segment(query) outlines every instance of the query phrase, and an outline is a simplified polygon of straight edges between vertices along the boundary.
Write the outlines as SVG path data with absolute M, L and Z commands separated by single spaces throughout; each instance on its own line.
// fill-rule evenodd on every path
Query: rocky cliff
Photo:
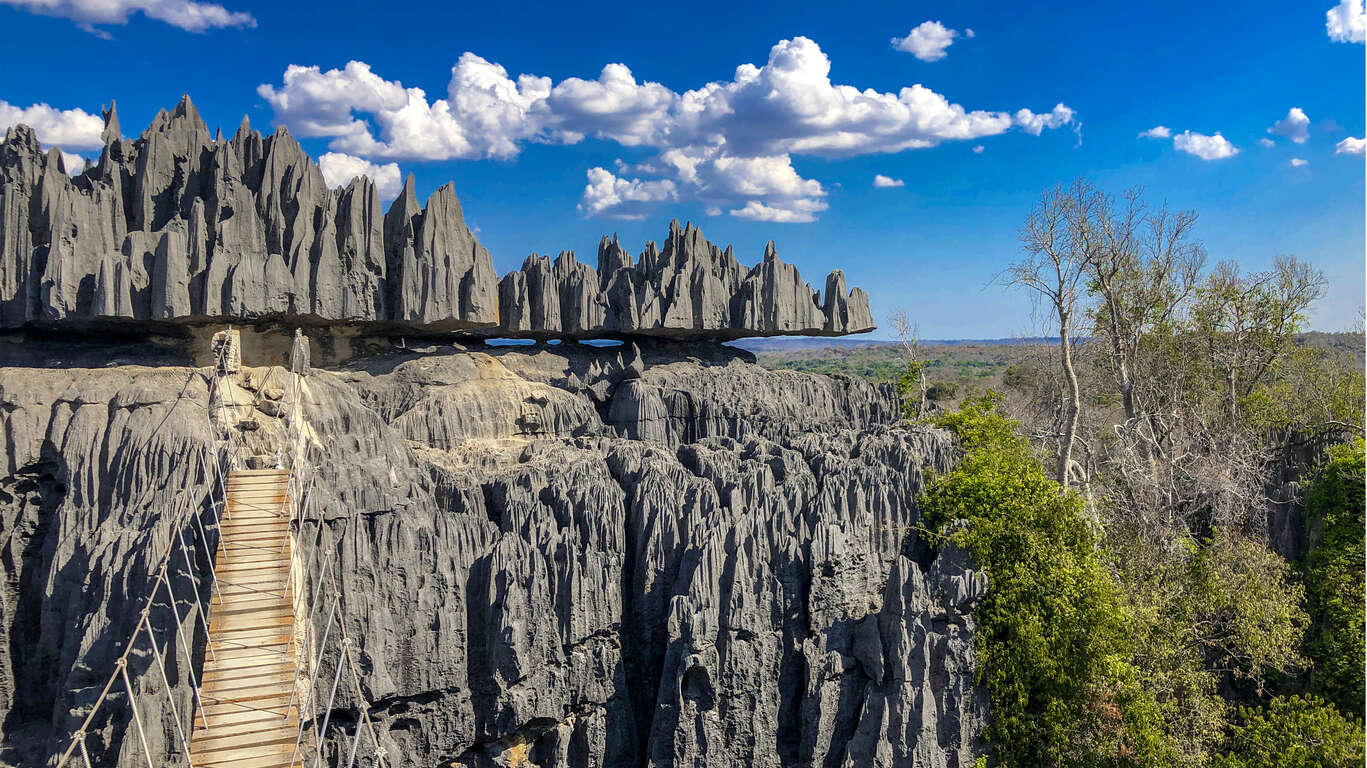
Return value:
M 950 468 L 953 445 L 942 431 L 897 426 L 893 393 L 857 380 L 759 369 L 744 353 L 720 347 L 656 342 L 605 349 L 566 343 L 531 347 L 444 346 L 379 355 L 304 377 L 302 404 L 324 521 L 300 531 L 336 553 L 344 620 L 360 661 L 363 691 L 393 766 L 969 766 L 980 753 L 986 701 L 974 684 L 972 606 L 986 585 L 960 551 L 930 551 L 918 538 L 916 496 L 928 472 Z M 0 377 L 0 534 L 5 544 L 0 661 L 0 761 L 33 766 L 64 746 L 132 628 L 131 608 L 146 589 L 147 543 L 164 538 L 168 509 L 212 498 L 206 470 L 190 458 L 217 444 L 208 419 L 208 370 L 188 366 L 175 350 L 66 346 L 12 350 Z M 271 456 L 286 434 L 279 403 L 290 374 L 247 361 L 232 385 L 250 416 L 234 428 L 245 453 Z M 110 746 L 110 765 L 143 765 L 124 708 L 98 721 L 90 743 Z M 503 285 L 582 285 L 591 274 L 562 257 L 561 266 L 532 263 Z M 344 691 L 333 712 L 325 749 L 334 756 L 356 724 L 353 698 Z M 175 738 L 163 697 L 140 700 L 157 751 Z M 740 296 L 747 280 L 725 252 L 689 250 L 721 267 L 720 286 Z M 183 611 L 204 594 L 196 563 L 174 573 Z M 162 689 L 145 653 L 134 657 L 136 686 L 153 695 Z M 189 704 L 185 666 L 177 662 L 170 682 L 184 714 Z M 701 247 L 681 242 L 643 260 L 665 275 L 664 255 Z M 594 277 L 599 295 L 630 282 Z M 192 654 L 203 658 L 203 640 L 191 624 Z M 167 658 L 177 658 L 180 639 L 166 635 Z M 693 318 L 710 316 L 710 299 L 695 306 Z M 759 301 L 754 317 L 773 318 Z
M 419 206 L 411 176 L 386 212 L 373 182 L 361 175 L 342 188 L 329 189 L 318 166 L 283 127 L 264 137 L 244 120 L 231 139 L 211 134 L 187 95 L 172 112 L 160 112 L 138 139 L 123 139 L 113 106 L 105 115 L 104 146 L 97 161 L 72 179 L 56 147 L 44 153 L 30 127 L 10 128 L 0 149 L 0 328 L 154 328 L 213 320 L 356 324 L 375 332 L 480 330 L 488 335 L 578 338 L 622 334 L 708 339 L 790 334 L 837 335 L 873 329 L 866 294 L 846 286 L 841 271 L 831 272 L 820 291 L 804 283 L 796 268 L 779 260 L 771 242 L 759 264 L 744 268 L 731 253 L 707 242 L 696 227 L 672 224 L 662 249 L 650 242 L 637 260 L 607 237 L 599 247 L 597 270 L 566 252 L 554 261 L 533 254 L 520 269 L 498 279 L 489 253 L 468 228 L 452 185 L 443 186 Z

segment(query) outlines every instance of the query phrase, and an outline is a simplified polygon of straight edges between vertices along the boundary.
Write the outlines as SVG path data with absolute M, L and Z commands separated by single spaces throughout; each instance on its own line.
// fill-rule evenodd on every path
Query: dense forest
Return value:
M 935 544 L 949 539 L 972 550 L 992 581 L 978 610 L 980 680 L 991 696 L 988 766 L 1217 766 L 1224 768 L 1363 765 L 1364 758 L 1364 406 L 1363 333 L 1309 334 L 1304 317 L 1325 290 L 1319 271 L 1293 257 L 1277 257 L 1267 271 L 1246 271 L 1233 259 L 1211 264 L 1196 234 L 1196 214 L 1149 204 L 1139 190 L 1113 196 L 1081 180 L 1045 192 L 1020 228 L 1021 256 L 998 279 L 1037 298 L 1044 342 L 971 346 L 921 345 L 904 317 L 893 318 L 903 343 L 815 356 L 761 354 L 774 367 L 853 372 L 898 383 L 909 423 L 930 423 L 956 433 L 962 457 L 955 471 L 932 480 L 925 495 L 923 536 Z

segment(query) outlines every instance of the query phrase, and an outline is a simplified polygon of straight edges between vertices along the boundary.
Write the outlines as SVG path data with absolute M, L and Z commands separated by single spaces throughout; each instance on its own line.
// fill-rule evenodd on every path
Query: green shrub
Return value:
M 1262 708 L 1240 707 L 1239 713 L 1242 724 L 1232 727 L 1228 741 L 1229 751 L 1213 760 L 1213 768 L 1360 768 L 1364 762 L 1363 732 L 1361 724 L 1344 717 L 1333 705 L 1316 698 L 1292 696 L 1275 698 Z
M 1331 448 L 1329 460 L 1307 492 L 1305 510 L 1309 547 L 1304 564 L 1308 611 L 1313 621 L 1305 646 L 1305 653 L 1313 662 L 1310 689 L 1361 720 L 1364 700 L 1364 586 L 1364 524 L 1364 445 L 1362 439 L 1353 444 Z
M 936 425 L 954 431 L 964 455 L 955 470 L 932 481 L 921 506 L 928 527 L 969 550 L 989 576 L 989 589 L 976 610 L 979 680 L 988 690 L 992 709 L 987 732 L 996 766 L 1077 766 L 1168 765 L 1171 761 L 1170 745 L 1162 730 L 1160 713 L 1130 664 L 1129 634 L 1118 587 L 1099 554 L 1080 498 L 1048 478 L 1013 422 L 997 410 L 995 394 L 984 397 L 967 399 L 959 411 L 935 418 Z M 949 532 L 948 523 L 959 518 L 969 525 Z
M 958 386 L 955 382 L 945 381 L 939 381 L 930 385 L 927 390 L 927 399 L 934 401 L 941 401 L 953 399 L 958 394 Z

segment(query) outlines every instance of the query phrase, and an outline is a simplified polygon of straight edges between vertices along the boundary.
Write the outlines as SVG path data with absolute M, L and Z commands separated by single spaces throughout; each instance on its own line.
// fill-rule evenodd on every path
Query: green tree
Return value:
M 1303 664 L 1297 652 L 1306 618 L 1301 608 L 1302 591 L 1286 562 L 1259 542 L 1236 532 L 1218 531 L 1210 541 L 1181 540 L 1172 545 L 1143 535 L 1139 528 L 1133 526 L 1108 530 L 1107 547 L 1125 599 L 1137 680 L 1154 699 L 1173 750 L 1170 766 L 1205 766 L 1223 738 L 1231 708 L 1221 692 L 1236 686 L 1260 691 L 1269 672 L 1291 673 Z
M 1360 439 L 1353 444 L 1330 448 L 1330 459 L 1307 491 L 1305 510 L 1309 547 L 1304 564 L 1308 609 L 1314 620 L 1305 645 L 1306 654 L 1312 659 L 1311 689 L 1360 719 L 1363 715 L 1364 689 L 1364 588 L 1364 525 L 1364 442 Z
M 1288 351 L 1304 323 L 1304 311 L 1323 294 L 1326 284 L 1323 274 L 1309 265 L 1287 256 L 1277 256 L 1270 271 L 1242 274 L 1237 262 L 1219 262 L 1197 292 L 1197 300 L 1193 310 L 1194 326 L 1205 351 L 1212 378 L 1218 385 L 1230 425 L 1238 423 L 1240 400 L 1248 395 L 1262 382 L 1278 359 Z
M 974 613 L 978 628 L 979 679 L 989 692 L 992 714 L 987 728 L 996 763 L 1005 766 L 1075 766 L 1168 765 L 1173 753 L 1161 726 L 1161 716 L 1151 697 L 1144 691 L 1130 662 L 1130 628 L 1117 585 L 1101 558 L 1080 497 L 1048 477 L 1015 423 L 999 412 L 995 394 L 966 400 L 959 411 L 937 417 L 934 423 L 955 433 L 964 456 L 955 470 L 932 481 L 921 506 L 928 526 L 971 553 L 988 574 L 990 587 Z
M 1331 705 L 1313 697 L 1305 698 L 1293 696 L 1275 698 L 1262 708 L 1240 707 L 1239 713 L 1242 723 L 1231 728 L 1228 753 L 1217 757 L 1212 763 L 1215 768 L 1360 768 L 1364 762 L 1363 730 L 1360 724 L 1346 718 Z

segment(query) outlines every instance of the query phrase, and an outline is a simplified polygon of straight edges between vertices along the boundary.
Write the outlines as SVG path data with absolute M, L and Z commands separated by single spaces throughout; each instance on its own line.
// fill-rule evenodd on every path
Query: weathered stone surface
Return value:
M 264 137 L 245 119 L 230 140 L 211 135 L 188 95 L 170 112 L 161 111 L 138 139 L 122 139 L 114 106 L 106 112 L 101 158 L 76 178 L 68 177 L 56 147 L 44 153 L 31 129 L 21 125 L 10 129 L 0 150 L 0 328 L 121 326 L 125 329 L 210 320 L 305 322 L 347 321 L 381 333 L 404 329 L 431 332 L 486 330 L 486 335 L 577 338 L 631 334 L 696 340 L 789 334 L 836 335 L 873 329 L 865 293 L 847 289 L 839 270 L 827 277 L 824 294 L 803 283 L 795 267 L 779 260 L 772 242 L 755 268 L 742 267 L 731 252 L 709 243 L 697 228 L 672 222 L 662 249 L 650 242 L 636 261 L 612 237 L 600 243 L 597 270 L 564 251 L 554 261 L 534 254 L 500 281 L 489 253 L 470 231 L 452 185 L 440 187 L 419 207 L 411 174 L 386 213 L 372 181 L 362 176 L 329 190 L 317 165 L 283 127 Z
M 496 278 L 489 255 L 468 230 L 451 186 L 438 190 L 421 209 L 413 198 L 412 179 L 386 216 L 372 181 L 361 176 L 340 188 L 329 190 L 318 167 L 283 127 L 265 138 L 245 120 L 231 139 L 212 138 L 188 96 L 171 112 L 162 111 L 136 140 L 121 139 L 113 107 L 106 113 L 105 146 L 97 163 L 75 179 L 66 177 L 56 150 L 44 154 L 29 127 L 11 128 L 0 151 L 0 326 L 92 327 L 117 319 L 125 323 L 268 318 L 369 322 L 395 321 L 436 329 L 466 329 L 497 324 Z
M 638 350 L 576 346 L 437 348 L 365 359 L 341 370 L 312 369 L 300 388 L 321 522 L 305 522 L 300 538 L 334 553 L 345 626 L 355 645 L 363 690 L 392 766 L 969 766 L 980 753 L 986 703 L 973 682 L 973 605 L 985 583 L 961 551 L 929 551 L 914 533 L 924 472 L 950 468 L 953 447 L 943 431 L 892 426 L 898 413 L 890 392 L 853 379 L 761 370 L 744 353 L 722 347 L 642 342 Z M 209 479 L 190 458 L 212 442 L 206 369 L 119 367 L 0 368 L 0 523 L 10 556 L 0 560 L 8 588 L 0 623 L 0 760 L 30 766 L 62 748 L 128 635 L 147 581 L 145 547 L 164 533 L 172 504 L 211 499 Z M 297 383 L 283 368 L 260 368 L 249 359 L 218 391 L 219 412 L 249 418 L 234 431 L 243 455 L 270 458 L 286 443 L 285 420 L 260 408 L 289 403 Z M 134 676 L 155 752 L 167 750 L 176 736 L 158 682 L 141 655 Z M 90 744 L 111 744 L 120 767 L 145 764 L 119 698 Z M 322 763 L 343 765 L 358 701 L 342 686 Z M 181 714 L 188 711 L 189 687 L 179 663 L 172 684 Z M 182 610 L 195 596 L 188 573 L 176 572 Z M 337 656 L 329 651 L 319 676 L 328 684 Z M 164 636 L 169 655 L 182 654 L 176 637 Z M 29 348 L 18 361 L 57 354 Z M 202 658 L 202 631 L 190 652 Z
M 827 277 L 825 299 L 802 280 L 795 266 L 780 261 L 773 243 L 768 244 L 762 262 L 748 270 L 740 265 L 729 247 L 725 251 L 707 241 L 697 227 L 672 222 L 662 250 L 649 241 L 638 262 L 622 249 L 616 238 L 603 238 L 599 246 L 598 271 L 577 261 L 573 252 L 563 252 L 554 260 L 533 253 L 518 271 L 507 273 L 500 283 L 500 324 L 497 333 L 510 336 L 589 338 L 613 333 L 682 339 L 730 339 L 748 336 L 797 335 L 839 335 L 873 330 L 866 294 L 860 290 L 846 291 L 843 273 L 837 270 Z

